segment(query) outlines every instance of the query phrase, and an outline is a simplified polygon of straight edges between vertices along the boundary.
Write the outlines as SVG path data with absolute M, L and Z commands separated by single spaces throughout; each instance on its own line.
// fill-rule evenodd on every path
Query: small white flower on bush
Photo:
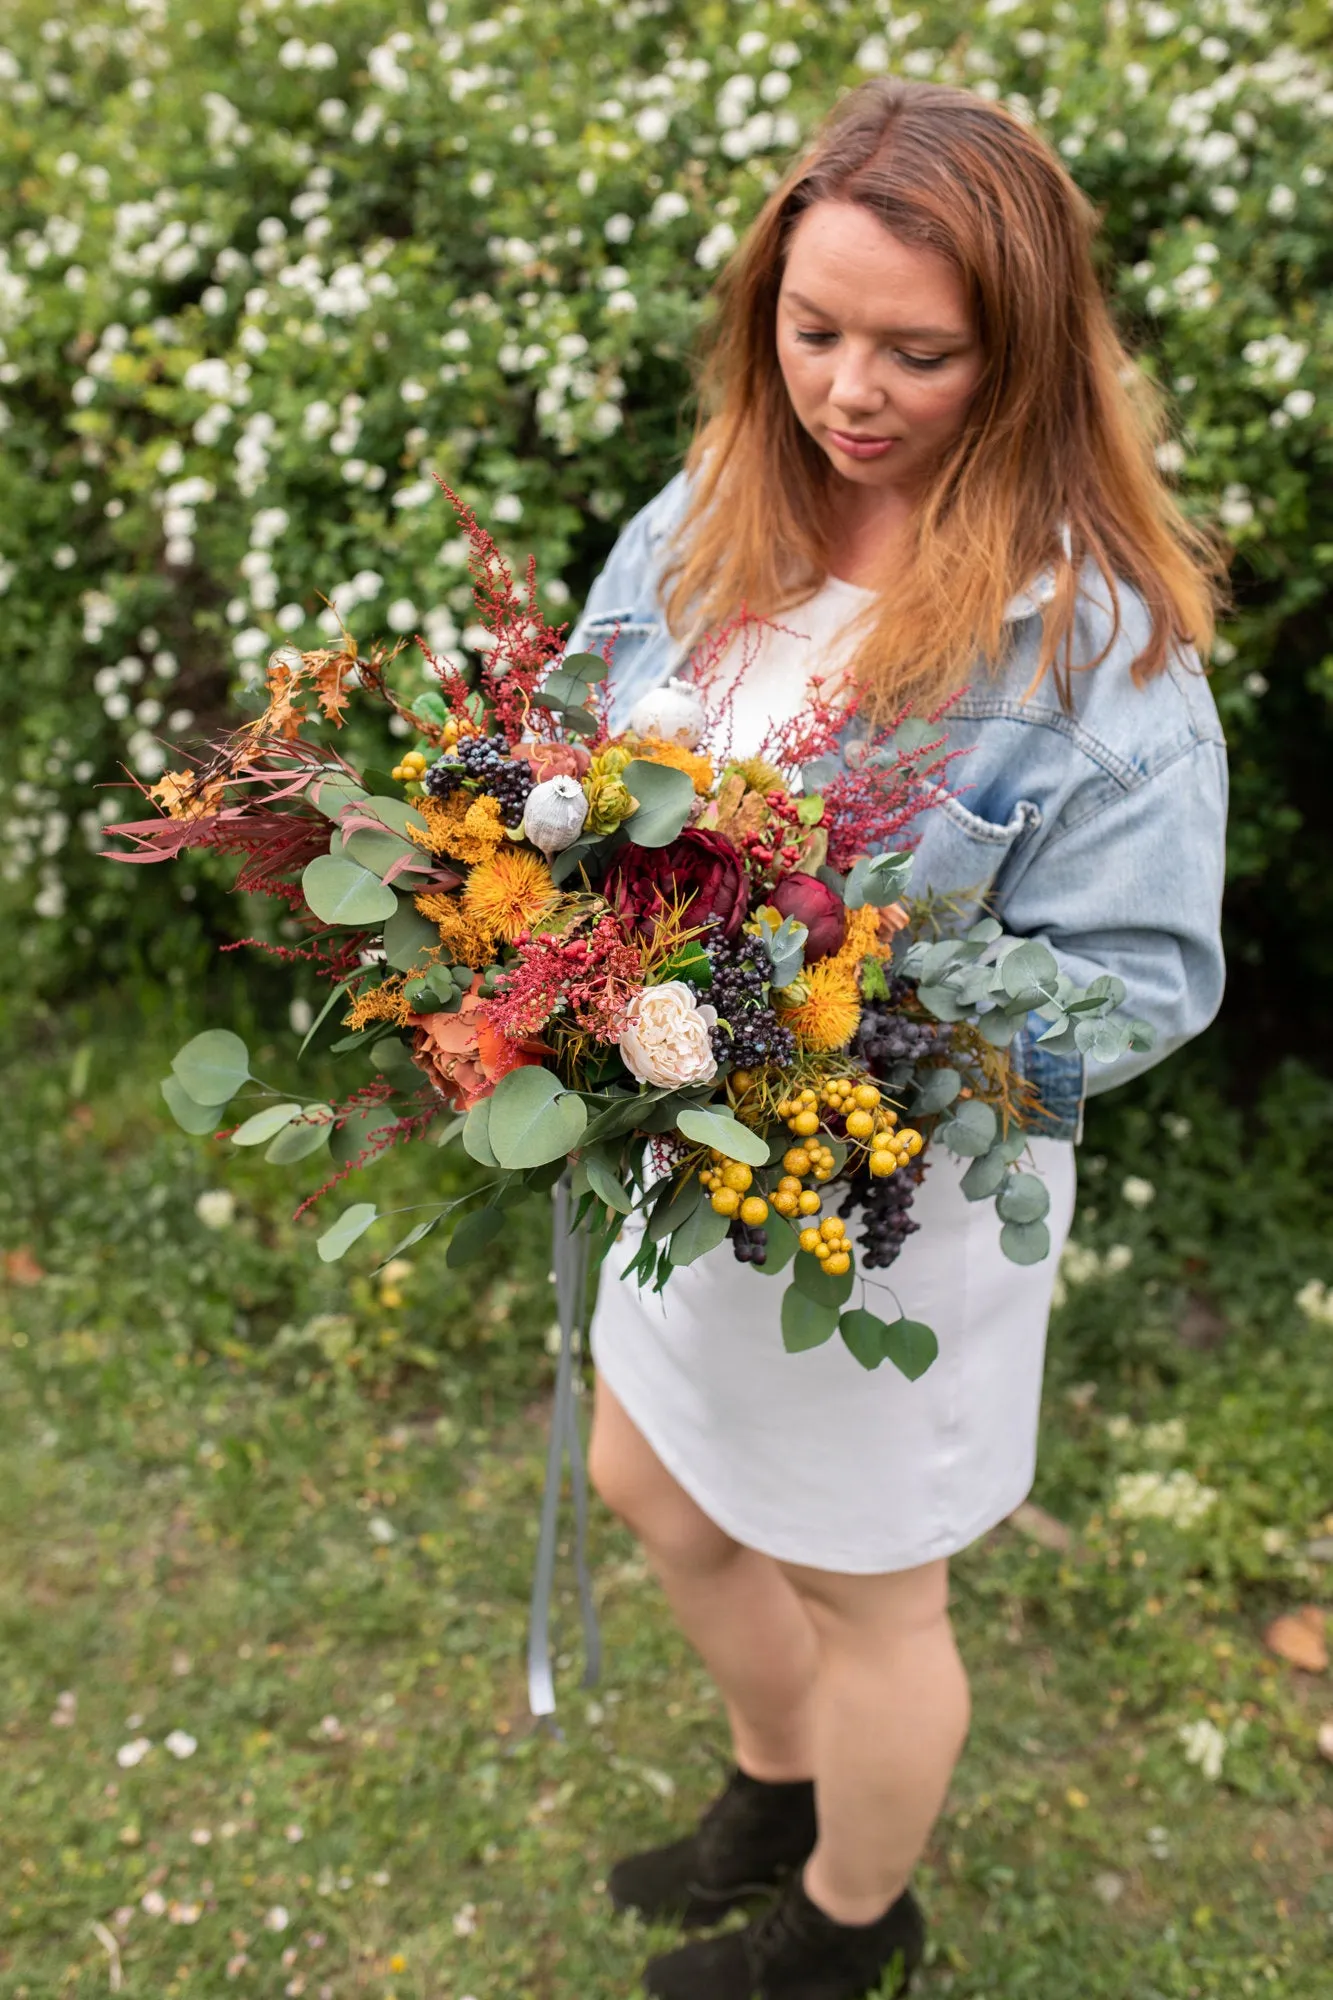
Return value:
M 167 1907 L 166 1899 L 159 1889 L 149 1889 L 141 1898 L 140 1906 L 147 1915 L 156 1917 L 164 1914 Z
M 608 242 L 618 245 L 627 243 L 633 234 L 634 226 L 633 219 L 626 213 L 616 213 L 609 217 L 604 225 L 604 236 Z
M 1136 1176 L 1128 1176 L 1122 1184 L 1121 1191 L 1122 1198 L 1131 1206 L 1141 1211 L 1150 1206 L 1156 1197 L 1156 1188 L 1152 1182 L 1144 1178 Z
M 635 1077 L 654 1086 L 673 1087 L 712 1080 L 717 1071 L 709 1034 L 718 1019 L 714 1007 L 699 1004 L 691 987 L 682 981 L 672 981 L 641 990 L 629 1003 L 626 1026 L 618 1044 L 622 1059 Z
M 195 1212 L 198 1219 L 205 1227 L 217 1231 L 227 1228 L 234 1221 L 235 1209 L 235 1198 L 231 1191 L 224 1189 L 204 1190 L 196 1199 Z
M 649 212 L 649 222 L 656 226 L 662 226 L 683 218 L 690 213 L 690 202 L 684 194 L 676 190 L 668 190 L 658 195 Z
M 264 1928 L 273 1932 L 281 1932 L 288 1928 L 290 1921 L 289 1911 L 283 1906 L 277 1905 L 272 1907 L 267 1911 L 263 1920 Z
M 1312 1278 L 1295 1294 L 1295 1303 L 1306 1316 L 1317 1324 L 1333 1326 L 1333 1289 L 1316 1279 Z
M 151 1741 L 143 1737 L 138 1737 L 119 1747 L 116 1753 L 116 1761 L 119 1766 L 126 1769 L 135 1767 L 147 1756 L 152 1747 Z
M 168 1734 L 164 1740 L 164 1746 L 176 1759 L 183 1760 L 192 1756 L 198 1748 L 197 1738 L 182 1729 L 175 1729 Z
M 735 231 L 728 222 L 720 222 L 708 231 L 697 247 L 695 254 L 695 262 L 705 270 L 714 270 L 734 248 L 737 240 Z
M 1205 1717 L 1179 1727 L 1176 1739 L 1182 1744 L 1187 1762 L 1200 1768 L 1204 1776 L 1213 1781 L 1220 1779 L 1224 1759 L 1228 1746 L 1228 1736 L 1213 1722 Z
M 382 1515 L 373 1515 L 369 1520 L 367 1525 L 370 1538 L 379 1545 L 386 1546 L 396 1540 L 397 1532 L 392 1523 Z
M 1216 1490 L 1201 1483 L 1189 1471 L 1178 1469 L 1167 1473 L 1148 1471 L 1120 1475 L 1115 1484 L 1113 1507 L 1121 1516 L 1132 1519 L 1160 1519 L 1180 1528 L 1189 1528 L 1205 1517 L 1218 1499 Z

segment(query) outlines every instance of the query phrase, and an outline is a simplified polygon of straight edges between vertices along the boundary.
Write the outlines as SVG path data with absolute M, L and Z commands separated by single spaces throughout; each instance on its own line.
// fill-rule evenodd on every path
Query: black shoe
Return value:
M 696 1831 L 672 1844 L 618 1861 L 608 1876 L 608 1890 L 617 1908 L 635 1910 L 649 1919 L 675 1918 L 690 1926 L 708 1924 L 782 1883 L 813 1851 L 817 1832 L 812 1780 L 775 1783 L 754 1779 L 737 1768 L 724 1791 L 705 1812 Z
M 925 1930 L 923 1914 L 909 1889 L 872 1924 L 849 1926 L 833 1921 L 808 1898 L 799 1879 L 792 1881 L 775 1904 L 747 1926 L 692 1943 L 649 1962 L 643 1974 L 644 1990 L 656 2000 L 861 2000 L 879 1992 L 886 1975 L 893 1975 L 886 1991 L 901 1996 L 923 1958 Z

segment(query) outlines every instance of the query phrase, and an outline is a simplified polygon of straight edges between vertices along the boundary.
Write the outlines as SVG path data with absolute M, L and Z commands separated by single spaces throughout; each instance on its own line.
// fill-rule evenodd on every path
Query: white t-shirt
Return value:
M 812 596 L 769 622 L 784 629 L 758 629 L 737 635 L 710 673 L 703 691 L 710 710 L 729 698 L 730 737 L 725 747 L 729 754 L 742 758 L 757 755 L 771 729 L 795 716 L 807 705 L 811 680 L 819 681 L 824 698 L 834 698 L 853 647 L 854 636 L 848 629 L 873 594 L 869 589 L 830 576 Z

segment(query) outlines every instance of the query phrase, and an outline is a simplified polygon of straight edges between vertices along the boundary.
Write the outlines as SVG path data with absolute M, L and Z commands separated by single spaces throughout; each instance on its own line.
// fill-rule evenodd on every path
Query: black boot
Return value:
M 718 1922 L 728 1911 L 779 1885 L 808 1858 L 816 1842 L 816 1825 L 813 1784 L 810 1780 L 776 1783 L 758 1780 L 736 1768 L 723 1792 L 705 1812 L 695 1832 L 671 1844 L 616 1862 L 607 1879 L 612 1902 L 651 1919 L 675 1918 L 690 1926 Z
M 894 1975 L 886 1991 L 904 1994 L 923 1955 L 925 1927 L 920 1907 L 909 1889 L 872 1924 L 850 1926 L 835 1922 L 811 1901 L 798 1878 L 790 1882 L 777 1903 L 748 1925 L 686 1946 L 649 1962 L 643 1974 L 644 1990 L 656 2000 L 860 2000 L 879 1991 L 887 1974 Z

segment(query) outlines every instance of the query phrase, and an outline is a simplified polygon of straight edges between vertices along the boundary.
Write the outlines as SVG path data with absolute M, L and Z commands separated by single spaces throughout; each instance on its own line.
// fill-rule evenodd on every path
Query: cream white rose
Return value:
M 698 1004 L 693 991 L 684 981 L 673 981 L 641 990 L 628 1005 L 626 1026 L 617 1043 L 624 1062 L 636 1079 L 656 1086 L 673 1087 L 710 1081 L 717 1072 L 708 1032 L 718 1021 L 715 1007 Z

